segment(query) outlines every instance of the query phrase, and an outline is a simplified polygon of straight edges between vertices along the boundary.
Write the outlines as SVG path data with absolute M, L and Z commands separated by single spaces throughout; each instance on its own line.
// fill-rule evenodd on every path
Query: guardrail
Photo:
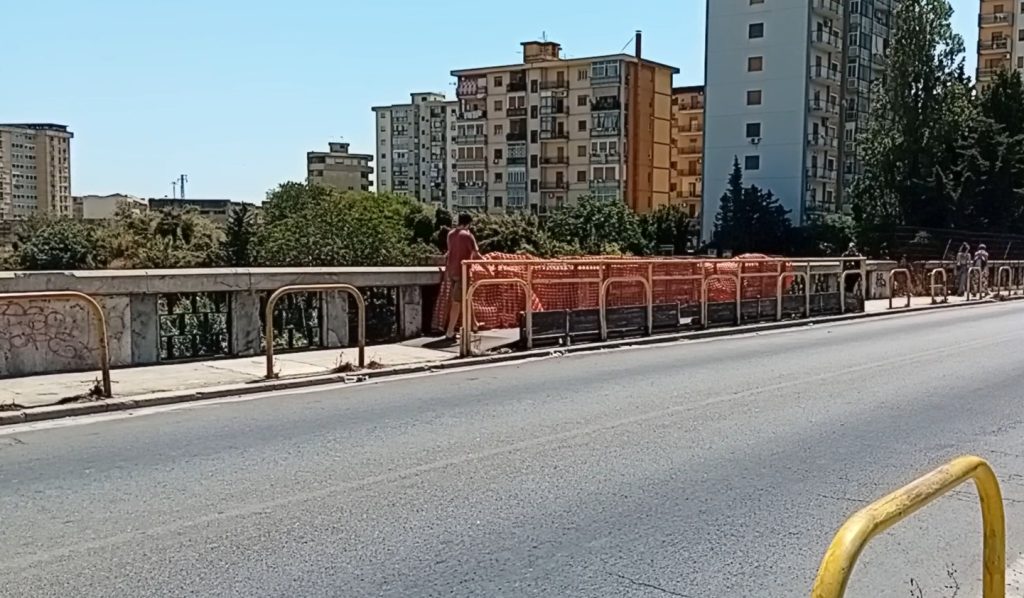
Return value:
M 860 269 L 842 270 L 840 274 L 839 284 L 840 290 L 840 309 L 841 313 L 846 313 L 846 296 L 845 287 L 847 278 L 852 275 L 856 275 L 860 276 L 861 299 L 867 301 L 867 289 L 866 270 L 862 268 Z
M 477 289 L 482 286 L 508 284 L 519 286 L 524 290 L 525 300 L 524 314 L 525 313 L 526 334 L 525 342 L 527 350 L 533 347 L 532 332 L 532 288 L 528 282 L 517 278 L 505 278 L 503 279 L 486 279 L 474 282 L 463 295 L 462 307 L 462 331 L 460 353 L 463 357 L 470 356 L 472 352 L 472 330 L 473 326 L 472 299 Z M 460 281 L 465 290 L 468 278 L 464 276 Z M 464 272 L 468 269 L 464 266 Z
M 36 300 L 61 299 L 81 302 L 85 304 L 95 318 L 97 324 L 99 336 L 99 357 L 101 373 L 102 393 L 105 398 L 110 398 L 112 394 L 112 388 L 110 370 L 109 346 L 107 325 L 103 309 L 95 299 L 87 294 L 75 291 L 42 291 L 35 292 L 0 293 L 0 302 L 19 300 Z
M 1010 295 L 1013 284 L 1013 271 L 1011 267 L 1007 266 L 1001 266 L 997 268 L 996 278 L 996 282 L 995 286 L 997 295 L 1002 296 L 1003 287 L 1002 282 L 1004 279 L 1003 274 L 1004 272 L 1008 275 L 1005 277 L 1007 296 Z
M 710 326 L 708 315 L 708 284 L 714 280 L 733 280 L 736 285 L 735 303 L 736 309 L 736 325 L 740 324 L 742 317 L 741 312 L 742 306 L 741 283 L 741 279 L 739 275 L 725 274 L 713 274 L 704 278 L 701 288 L 701 319 L 702 327 L 707 328 Z
M 906 308 L 911 307 L 913 294 L 911 273 L 909 269 L 903 268 L 897 268 L 890 271 L 887 276 L 887 283 L 890 290 L 889 295 L 889 309 L 893 309 L 894 288 L 893 284 L 896 274 L 904 274 L 906 281 L 905 288 L 907 300 Z
M 980 299 L 983 291 L 982 287 L 983 285 L 983 281 L 982 268 L 973 266 L 967 268 L 967 279 L 966 300 L 971 301 L 971 294 L 972 273 L 977 273 L 977 284 L 975 296 L 976 298 Z
M 930 281 L 930 294 L 932 304 L 938 304 L 935 293 L 936 287 L 941 286 L 943 299 L 941 303 L 948 303 L 948 281 L 946 272 L 944 268 L 937 268 L 932 270 L 929 277 Z M 936 274 L 941 274 L 942 282 L 939 286 L 936 282 Z
M 277 377 L 273 367 L 274 347 L 273 310 L 278 300 L 285 295 L 304 292 L 344 291 L 354 298 L 357 304 L 358 367 L 365 368 L 365 349 L 366 339 L 365 335 L 366 313 L 365 301 L 360 291 L 351 284 L 339 284 L 309 285 L 288 285 L 275 290 L 268 299 L 265 310 L 265 335 L 264 339 L 266 359 L 266 378 L 272 379 Z
M 653 334 L 653 291 L 651 282 L 647 278 L 639 277 L 611 277 L 604 280 L 599 291 L 599 305 L 600 337 L 603 342 L 608 339 L 607 313 L 607 292 L 610 286 L 614 283 L 637 282 L 642 283 L 645 289 L 647 315 L 646 313 L 647 335 Z M 528 323 L 527 329 L 530 328 Z
M 1005 518 L 999 482 L 989 464 L 984 459 L 965 455 L 929 473 L 904 487 L 866 507 L 847 520 L 836 534 L 821 563 L 811 594 L 813 598 L 841 598 L 844 594 L 858 557 L 870 540 L 921 509 L 969 479 L 974 481 L 980 499 L 983 533 L 983 598 L 1005 598 Z
M 794 271 L 790 273 L 783 273 L 778 276 L 777 287 L 777 320 L 780 321 L 783 319 L 783 293 L 782 291 L 783 283 L 786 277 L 803 277 L 805 292 L 805 317 L 810 317 L 811 309 L 810 276 L 805 272 Z M 841 298 L 843 294 L 841 289 Z

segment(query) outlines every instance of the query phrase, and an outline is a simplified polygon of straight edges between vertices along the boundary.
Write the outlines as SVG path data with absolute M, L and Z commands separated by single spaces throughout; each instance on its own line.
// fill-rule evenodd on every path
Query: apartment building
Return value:
M 523 61 L 518 64 L 456 70 L 451 73 L 457 80 L 457 115 L 448 132 L 452 137 L 449 203 L 455 210 L 520 211 L 542 215 L 586 195 L 628 203 L 636 212 L 647 212 L 670 202 L 671 80 L 678 69 L 625 54 L 563 59 L 560 44 L 548 41 L 523 42 Z
M 854 178 L 864 173 L 856 142 L 866 127 L 872 98 L 871 83 L 883 75 L 890 34 L 890 22 L 896 0 L 771 0 L 717 0 L 708 3 L 706 54 L 706 93 L 703 214 L 703 237 L 708 241 L 734 159 L 744 168 L 744 182 L 773 191 L 798 225 L 847 209 L 842 196 Z
M 228 222 L 233 211 L 244 204 L 248 204 L 252 209 L 259 210 L 260 205 L 227 199 L 181 198 L 164 198 L 151 198 L 147 200 L 148 208 L 153 211 L 180 211 L 193 210 L 201 216 L 207 218 L 217 225 L 223 225 Z
M 373 169 L 370 165 L 373 160 L 373 155 L 365 154 L 350 154 L 348 143 L 338 142 L 330 142 L 328 152 L 307 151 L 307 181 L 342 191 L 369 191 L 372 183 L 370 179 Z
M 702 192 L 703 133 L 704 127 L 704 86 L 691 86 L 673 88 L 671 102 L 672 125 L 671 134 L 672 142 L 670 156 L 671 179 L 670 183 L 671 203 L 683 206 L 691 218 L 696 218 L 700 212 Z
M 87 220 L 112 220 L 120 210 L 129 210 L 135 212 L 147 211 L 148 207 L 146 200 L 135 196 L 116 193 L 118 194 L 76 196 L 72 197 L 73 215 L 76 219 Z
M 29 123 L 25 124 L 0 124 L 0 220 L 23 219 L 40 213 L 44 213 L 71 217 L 72 213 L 70 170 L 70 141 L 74 135 L 64 125 L 45 123 Z
M 448 197 L 451 146 L 449 130 L 457 115 L 458 102 L 446 100 L 443 93 L 411 93 L 411 103 L 374 107 L 378 158 L 377 189 L 415 197 L 421 202 L 445 205 Z
M 980 88 L 986 86 L 998 72 L 1014 68 L 1024 71 L 1024 33 L 1018 33 L 1024 14 L 1024 4 L 1009 0 L 980 0 L 977 72 L 976 80 Z

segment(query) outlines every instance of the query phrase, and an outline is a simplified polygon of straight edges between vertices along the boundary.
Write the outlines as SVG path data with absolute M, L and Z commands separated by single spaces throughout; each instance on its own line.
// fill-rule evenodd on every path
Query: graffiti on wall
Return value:
M 91 352 L 89 345 L 81 341 L 78 321 L 89 322 L 88 316 L 80 306 L 62 305 L 58 308 L 48 304 L 27 304 L 19 302 L 0 303 L 0 351 L 9 355 L 13 351 L 24 350 L 47 352 L 51 355 L 65 359 L 74 360 L 88 356 Z M 82 318 L 69 318 L 68 313 L 80 313 Z

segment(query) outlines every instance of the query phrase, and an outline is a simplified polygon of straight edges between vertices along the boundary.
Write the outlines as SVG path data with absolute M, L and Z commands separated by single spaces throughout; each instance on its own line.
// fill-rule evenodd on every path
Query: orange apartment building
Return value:
M 672 116 L 671 133 L 672 143 L 670 156 L 671 164 L 670 200 L 672 204 L 683 206 L 691 218 L 697 218 L 700 214 L 702 195 L 703 137 L 704 121 L 704 86 L 690 86 L 672 88 L 671 109 Z
M 979 14 L 979 33 L 977 71 L 977 84 L 982 88 L 988 84 L 998 72 L 1015 68 L 1019 70 L 1024 69 L 1023 43 L 1017 40 L 1022 38 L 1017 35 L 1022 8 L 1019 2 L 1008 0 L 981 0 Z

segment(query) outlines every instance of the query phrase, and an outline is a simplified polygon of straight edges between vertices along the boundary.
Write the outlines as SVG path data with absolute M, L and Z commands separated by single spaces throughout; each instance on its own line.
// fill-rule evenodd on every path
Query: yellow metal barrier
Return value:
M 986 460 L 973 456 L 965 456 L 950 462 L 861 510 L 846 521 L 835 536 L 822 561 L 811 594 L 812 598 L 842 598 L 856 562 L 867 543 L 873 538 L 924 507 L 969 479 L 973 479 L 980 498 L 983 532 L 983 598 L 1005 598 L 1005 523 L 1001 491 L 996 477 Z
M 895 289 L 893 285 L 896 274 L 904 274 L 906 282 L 906 286 L 905 288 L 907 300 L 906 308 L 909 308 L 912 303 L 912 283 L 910 269 L 898 268 L 890 271 L 887 276 L 887 280 L 889 291 L 889 309 L 893 308 L 894 289 Z
M 972 266 L 967 269 L 967 287 L 966 291 L 967 293 L 966 300 L 971 301 L 971 289 L 972 273 L 977 273 L 977 293 L 975 294 L 976 298 L 981 299 L 983 277 L 981 268 Z
M 810 299 L 811 295 L 810 288 L 810 276 L 805 272 L 794 271 L 780 274 L 777 281 L 777 320 L 780 321 L 783 319 L 783 290 L 782 292 L 783 283 L 786 277 L 802 277 L 804 283 L 805 293 L 805 317 L 810 317 Z
M 323 285 L 291 285 L 279 288 L 269 296 L 265 310 L 265 336 L 264 340 L 266 349 L 266 378 L 271 379 L 276 377 L 273 367 L 274 349 L 273 309 L 280 298 L 285 295 L 302 292 L 344 291 L 353 297 L 357 304 L 358 366 L 361 368 L 365 367 L 365 301 L 360 291 L 354 286 L 347 284 L 325 284 Z
M 527 349 L 532 349 L 532 289 L 529 282 L 516 278 L 508 278 L 504 279 L 486 279 L 478 281 L 469 286 L 464 295 L 462 306 L 462 335 L 460 347 L 460 356 L 465 357 L 472 355 L 472 299 L 475 292 L 480 286 L 507 284 L 517 285 L 523 289 L 525 297 L 525 340 Z M 463 278 L 461 282 L 465 286 L 467 278 Z
M 40 292 L 28 292 L 4 293 L 0 294 L 0 302 L 12 300 L 38 300 L 55 299 L 76 300 L 84 303 L 96 319 L 99 333 L 99 358 L 101 371 L 103 397 L 110 398 L 112 395 L 112 390 L 109 359 L 109 350 L 108 335 L 105 317 L 101 306 L 93 297 L 77 291 L 42 291 Z
M 599 311 L 600 329 L 601 341 L 607 340 L 608 335 L 607 316 L 607 291 L 613 283 L 634 282 L 642 283 L 645 289 L 647 313 L 647 335 L 653 334 L 653 291 L 651 282 L 645 278 L 641 277 L 610 277 L 601 284 L 599 295 Z
M 946 270 L 943 268 L 936 268 L 930 272 L 930 292 L 932 304 L 936 304 L 940 302 L 936 300 L 935 290 L 938 285 L 936 282 L 936 278 L 939 273 L 942 280 L 941 285 L 943 298 L 942 303 L 948 303 L 948 282 Z
M 840 293 L 840 312 L 845 315 L 846 311 L 846 298 L 845 285 L 848 277 L 855 274 L 861 276 L 861 292 L 862 300 L 866 302 L 867 297 L 866 294 L 866 278 L 862 269 L 858 269 L 854 270 L 845 270 L 841 272 L 839 281 Z
M 1008 275 L 1005 277 L 1006 283 L 1006 287 L 1005 287 L 1007 296 L 1011 295 L 1011 291 L 1013 282 L 1013 271 L 1011 267 L 1007 266 L 1000 266 L 997 271 L 996 286 L 997 294 L 1001 296 L 1003 289 L 1004 272 Z
M 704 328 L 708 328 L 710 324 L 708 317 L 708 298 L 707 293 L 708 287 L 708 283 L 714 280 L 719 279 L 733 280 L 736 284 L 736 295 L 735 299 L 736 317 L 736 323 L 739 324 L 742 318 L 741 311 L 742 306 L 741 291 L 741 282 L 738 275 L 726 274 L 710 274 L 703 281 L 701 289 L 701 308 L 702 312 L 701 323 Z

